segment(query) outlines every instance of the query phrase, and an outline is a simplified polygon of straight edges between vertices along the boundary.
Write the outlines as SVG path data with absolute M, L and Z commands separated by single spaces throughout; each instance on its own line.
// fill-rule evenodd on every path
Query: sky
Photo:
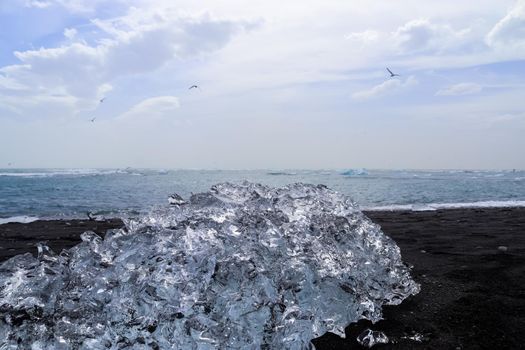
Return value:
M 148 0 L 12 0 L 0 2 L 0 167 L 90 167 L 135 167 L 221 169 L 373 168 L 438 169 L 525 169 L 525 0 L 448 0 L 436 1 L 406 0 L 198 1 Z M 390 78 L 386 66 L 401 76 Z M 188 89 L 194 83 L 201 88 Z

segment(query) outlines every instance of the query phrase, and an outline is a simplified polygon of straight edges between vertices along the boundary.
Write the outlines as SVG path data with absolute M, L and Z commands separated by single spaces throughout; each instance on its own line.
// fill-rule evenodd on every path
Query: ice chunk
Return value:
M 387 344 L 389 341 L 388 337 L 382 332 L 378 331 L 373 331 L 369 329 L 367 329 L 361 333 L 357 338 L 357 342 L 361 345 L 365 347 L 370 348 L 377 344 Z
M 427 335 L 415 332 L 410 335 L 407 335 L 400 338 L 405 339 L 411 340 L 417 342 L 421 342 L 429 340 Z
M 341 175 L 350 176 L 360 176 L 369 175 L 369 174 L 367 170 L 362 168 L 357 168 L 359 169 L 349 169 L 341 173 Z
M 186 201 L 179 195 L 175 193 L 168 197 L 168 201 L 170 205 L 182 205 L 186 204 Z
M 258 349 L 262 347 L 276 349 L 310 349 L 310 340 L 329 331 L 344 336 L 344 327 L 364 317 L 375 322 L 381 318 L 381 305 L 398 304 L 406 297 L 419 291 L 419 287 L 410 277 L 408 268 L 402 263 L 399 248 L 346 197 L 323 186 L 296 184 L 281 188 L 273 188 L 251 183 L 236 185 L 226 183 L 213 186 L 210 191 L 192 195 L 185 205 L 168 206 L 138 220 L 126 222 L 126 229 L 108 231 L 103 239 L 91 231 L 82 235 L 82 243 L 57 255 L 42 245 L 37 258 L 27 254 L 14 257 L 0 265 L 0 348 L 85 349 L 140 349 L 144 348 L 177 349 Z

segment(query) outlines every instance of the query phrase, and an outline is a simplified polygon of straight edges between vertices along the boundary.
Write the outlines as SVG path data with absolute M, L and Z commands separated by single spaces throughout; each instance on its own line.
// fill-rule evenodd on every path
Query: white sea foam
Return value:
M 480 201 L 476 202 L 454 203 L 439 203 L 417 204 L 397 204 L 381 206 L 362 207 L 361 210 L 368 211 L 432 211 L 442 209 L 451 209 L 474 208 L 494 208 L 517 207 L 525 207 L 525 201 L 520 201 Z
M 12 223 L 30 223 L 39 220 L 39 218 L 37 217 L 29 216 L 23 215 L 25 216 L 16 216 L 5 218 L 0 218 L 0 226 L 1 224 Z
M 14 171 L 0 172 L 0 176 L 11 177 L 27 177 L 31 178 L 38 177 L 70 176 L 84 176 L 105 175 L 127 173 L 126 171 L 118 169 L 110 169 L 112 170 L 104 169 L 52 169 L 48 170 L 42 171 L 28 171 L 18 170 Z

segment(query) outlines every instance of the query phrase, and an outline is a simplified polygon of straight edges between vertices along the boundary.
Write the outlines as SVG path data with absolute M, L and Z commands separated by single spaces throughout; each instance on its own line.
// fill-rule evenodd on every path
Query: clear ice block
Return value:
M 344 327 L 362 318 L 377 322 L 381 317 L 381 305 L 396 304 L 420 290 L 402 261 L 398 246 L 363 214 L 350 199 L 323 186 L 297 184 L 276 188 L 246 182 L 238 185 L 226 183 L 213 186 L 210 191 L 193 195 L 186 201 L 158 210 L 137 220 L 128 220 L 124 229 L 108 231 L 104 239 L 91 232 L 84 233 L 80 244 L 57 255 L 45 246 L 40 246 L 36 258 L 29 254 L 16 256 L 0 265 L 0 349 L 258 349 L 307 349 L 311 347 L 310 340 L 329 331 L 344 336 Z

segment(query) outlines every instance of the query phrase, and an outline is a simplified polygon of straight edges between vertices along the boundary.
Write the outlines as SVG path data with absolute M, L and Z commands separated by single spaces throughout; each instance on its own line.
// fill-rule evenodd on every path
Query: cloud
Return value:
M 493 121 L 496 123 L 518 122 L 521 122 L 525 127 L 525 112 L 517 112 L 513 113 L 507 113 L 498 115 L 494 117 Z
M 94 20 L 93 22 L 100 31 L 101 39 L 94 44 L 90 44 L 80 38 L 75 29 L 66 29 L 63 34 L 72 41 L 58 47 L 14 52 L 21 64 L 0 68 L 4 76 L 0 82 L 0 89 L 5 101 L 10 94 L 9 102 L 12 108 L 23 110 L 27 100 L 41 95 L 58 94 L 71 96 L 76 100 L 76 104 L 70 114 L 95 107 L 98 101 L 117 78 L 142 74 L 157 70 L 169 63 L 208 55 L 226 46 L 233 36 L 246 29 L 250 29 L 251 22 L 217 19 L 207 14 L 192 16 L 173 11 L 140 11 L 132 8 L 127 15 L 109 20 Z
M 49 1 L 35 0 L 26 0 L 24 5 L 27 7 L 32 8 L 30 7 L 41 8 L 46 8 L 52 5 L 53 4 Z
M 486 41 L 489 46 L 497 48 L 502 48 L 506 45 L 514 46 L 525 48 L 525 0 L 519 0 L 516 4 L 489 32 L 486 37 Z
M 438 90 L 436 94 L 438 96 L 457 96 L 475 94 L 481 92 L 483 88 L 481 85 L 474 83 L 458 83 L 460 84 L 453 85 L 443 89 Z
M 41 9 L 48 8 L 54 6 L 59 6 L 63 8 L 72 13 L 78 14 L 81 13 L 92 13 L 96 10 L 97 6 L 103 3 L 103 0 L 92 0 L 88 1 L 84 0 L 25 0 L 24 6 L 31 8 L 37 8 Z M 116 2 L 121 0 L 112 0 Z
M 418 83 L 417 78 L 410 76 L 404 80 L 398 79 L 390 79 L 386 81 L 371 88 L 356 92 L 352 94 L 352 98 L 358 100 L 364 100 L 374 98 L 391 94 L 402 89 L 405 89 L 417 85 Z
M 365 30 L 367 31 L 357 32 L 353 32 L 345 36 L 347 37 L 344 37 L 348 40 L 361 42 L 365 44 L 375 42 L 380 38 L 381 34 L 380 32 L 373 30 Z
M 417 19 L 408 22 L 398 28 L 392 35 L 393 39 L 397 42 L 398 47 L 403 53 L 412 52 L 421 52 L 425 51 L 440 52 L 452 49 L 456 49 L 461 46 L 466 44 L 470 29 L 455 30 L 447 24 L 436 24 L 431 22 L 427 19 Z
M 8 76 L 8 75 L 4 73 L 0 70 L 0 91 L 5 90 L 15 91 L 18 90 L 24 90 L 26 87 L 15 80 L 9 77 Z
M 15 52 L 15 56 L 34 73 L 41 76 L 58 77 L 66 83 L 76 84 L 75 80 L 69 79 L 67 75 L 96 77 L 103 80 L 111 79 L 123 74 L 130 74 L 146 72 L 159 68 L 168 61 L 177 57 L 181 58 L 202 55 L 219 49 L 227 43 L 233 35 L 241 29 L 243 25 L 228 21 L 214 19 L 207 16 L 197 17 L 170 17 L 165 14 L 145 16 L 139 22 L 131 19 L 137 15 L 133 12 L 130 17 L 125 17 L 115 21 L 93 21 L 96 25 L 109 34 L 109 38 L 103 40 L 97 46 L 91 46 L 84 42 L 77 42 L 57 48 L 44 48 L 21 52 Z
M 63 33 L 66 38 L 72 40 L 77 34 L 77 30 L 74 28 L 65 28 Z
M 365 56 L 367 60 L 367 65 L 374 62 L 383 65 L 386 60 L 399 62 L 405 65 L 409 64 L 413 68 L 444 67 L 452 65 L 465 65 L 464 60 L 478 59 L 488 50 L 482 39 L 486 32 L 480 22 L 472 21 L 467 26 L 460 28 L 441 20 L 422 18 L 403 21 L 401 25 L 394 26 L 394 30 L 370 28 L 359 32 L 352 32 L 344 37 L 348 40 L 362 45 L 353 45 L 352 49 L 359 52 L 361 56 Z M 440 59 L 442 56 L 445 60 Z
M 119 120 L 142 120 L 147 121 L 158 120 L 167 117 L 172 117 L 174 112 L 181 106 L 178 98 L 174 96 L 160 96 L 146 99 L 135 105 L 126 112 L 118 117 Z

